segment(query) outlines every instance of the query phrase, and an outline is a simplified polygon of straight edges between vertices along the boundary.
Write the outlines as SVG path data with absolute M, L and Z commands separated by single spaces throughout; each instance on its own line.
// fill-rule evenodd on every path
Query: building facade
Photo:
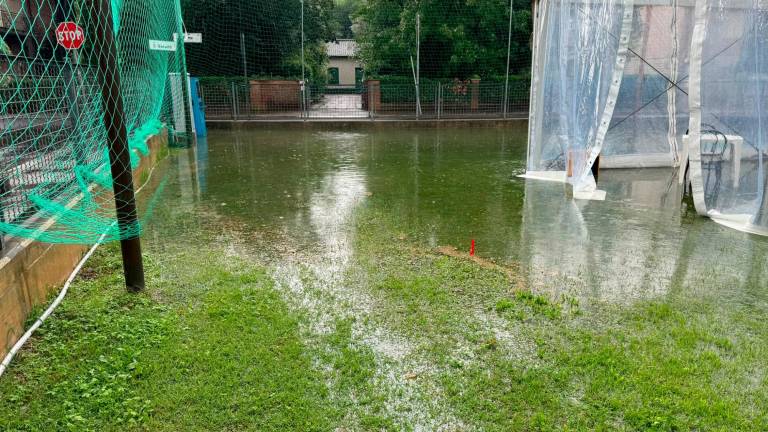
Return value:
M 355 41 L 348 39 L 340 39 L 334 42 L 328 42 L 326 45 L 329 59 L 328 76 L 328 84 L 331 86 L 361 86 L 363 79 L 363 71 L 362 66 L 355 57 L 357 47 Z

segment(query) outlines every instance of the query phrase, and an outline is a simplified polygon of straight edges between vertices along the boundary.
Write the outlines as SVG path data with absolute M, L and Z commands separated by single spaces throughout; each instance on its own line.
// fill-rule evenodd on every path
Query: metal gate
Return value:
M 307 86 L 307 98 L 305 114 L 305 118 L 320 119 L 349 118 L 353 119 L 370 118 L 369 110 L 365 109 L 363 101 L 364 93 L 361 86 L 327 86 L 325 87 Z

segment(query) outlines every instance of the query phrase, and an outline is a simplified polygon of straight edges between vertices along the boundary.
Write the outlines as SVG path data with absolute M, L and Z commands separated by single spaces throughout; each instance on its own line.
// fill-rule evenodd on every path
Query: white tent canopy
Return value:
M 599 156 L 601 168 L 681 167 L 681 179 L 691 183 L 697 211 L 732 226 L 753 232 L 768 233 L 768 197 L 765 192 L 768 175 L 766 161 L 768 142 L 768 0 L 542 0 L 537 7 L 527 175 L 535 178 L 564 179 L 573 185 L 575 198 L 600 197 L 591 169 Z

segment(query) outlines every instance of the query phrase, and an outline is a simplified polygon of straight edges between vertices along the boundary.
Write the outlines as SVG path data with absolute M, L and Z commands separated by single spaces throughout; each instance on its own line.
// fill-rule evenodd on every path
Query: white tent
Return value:
M 768 234 L 768 199 L 766 195 L 768 143 L 768 0 L 543 0 L 537 5 L 527 173 L 528 177 L 564 181 L 572 184 L 575 199 L 601 199 L 605 194 L 598 189 L 591 169 L 599 157 L 599 169 L 664 167 L 679 168 L 681 182 L 690 183 L 697 211 L 730 226 L 753 232 Z

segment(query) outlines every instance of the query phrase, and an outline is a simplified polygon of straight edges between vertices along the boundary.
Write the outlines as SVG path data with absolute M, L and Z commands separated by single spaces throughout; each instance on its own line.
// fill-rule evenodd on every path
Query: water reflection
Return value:
M 355 209 L 366 196 L 366 187 L 363 175 L 354 168 L 340 168 L 336 173 L 330 173 L 323 181 L 317 191 L 313 193 L 310 199 L 310 220 L 313 232 L 319 240 L 325 267 L 319 270 L 325 280 L 337 279 L 343 275 L 343 271 L 347 268 L 354 253 L 353 242 L 354 229 L 352 225 Z
M 550 291 L 556 294 L 565 294 L 619 301 L 675 295 L 715 296 L 724 300 L 749 297 L 751 301 L 767 298 L 766 284 L 759 279 L 767 267 L 768 249 L 764 239 L 729 230 L 696 216 L 680 201 L 681 191 L 672 173 L 665 170 L 606 170 L 601 173 L 601 186 L 609 191 L 607 202 L 569 200 L 562 186 L 529 180 L 525 183 L 525 204 L 522 243 L 527 251 L 520 256 L 528 271 L 529 283 L 535 289 Z
M 583 295 L 605 299 L 618 299 L 657 296 L 667 291 L 678 255 L 678 246 L 682 234 L 679 208 L 645 206 L 665 201 L 657 192 L 663 191 L 652 186 L 655 182 L 624 180 L 615 188 L 628 187 L 627 200 L 634 194 L 640 195 L 645 201 L 644 205 L 624 205 L 618 202 L 575 201 L 566 197 L 561 186 L 529 180 L 525 184 L 525 213 L 521 227 L 523 244 L 526 251 L 520 258 L 528 270 L 529 283 L 534 289 L 551 290 L 556 294 Z
M 196 162 L 196 177 L 201 193 L 205 193 L 207 190 L 208 179 L 207 181 L 209 151 L 207 137 L 198 137 L 195 148 L 193 150 Z
M 610 199 L 604 202 L 570 200 L 562 185 L 515 178 L 523 171 L 526 146 L 526 129 L 524 125 L 511 128 L 404 130 L 381 130 L 369 133 L 282 131 L 212 132 L 207 142 L 176 158 L 177 192 L 168 198 L 197 202 L 256 230 L 281 232 L 299 248 L 310 247 L 329 262 L 329 273 L 339 273 L 354 257 L 354 220 L 365 208 L 387 216 L 395 235 L 406 234 L 409 240 L 427 247 L 450 245 L 466 250 L 475 238 L 479 255 L 505 263 L 521 263 L 532 289 L 617 301 L 672 295 L 714 295 L 745 302 L 766 298 L 767 240 L 726 229 L 704 219 L 694 217 L 681 205 L 678 185 L 672 170 L 603 170 L 600 180 Z

